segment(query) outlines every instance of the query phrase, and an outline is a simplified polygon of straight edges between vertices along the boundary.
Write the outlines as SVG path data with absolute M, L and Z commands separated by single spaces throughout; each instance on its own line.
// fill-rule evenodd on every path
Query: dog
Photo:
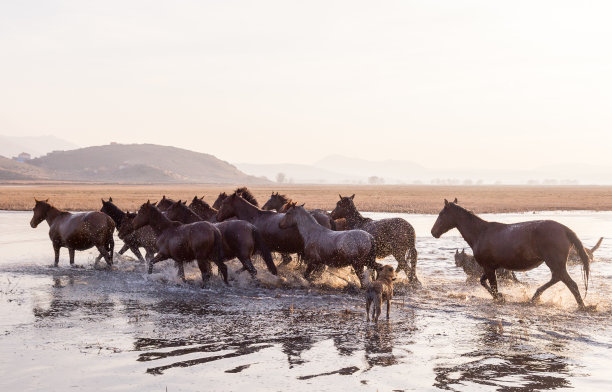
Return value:
M 455 266 L 462 268 L 468 277 L 467 280 L 470 282 L 477 282 L 484 273 L 483 269 L 477 262 L 473 256 L 466 253 L 464 249 L 460 253 L 456 249 L 455 258 Z M 509 280 L 517 283 L 521 283 L 518 279 L 513 271 L 508 270 L 501 268 L 496 270 L 496 277 L 501 280 Z
M 577 264 L 581 264 L 582 262 L 579 256 L 574 247 L 573 245 L 570 249 L 570 251 L 568 259 L 568 264 L 573 265 Z M 601 237 L 593 248 L 589 249 L 585 247 L 584 249 L 587 254 L 588 255 L 591 262 L 594 261 L 593 256 L 594 251 L 598 249 L 602 243 L 603 237 Z
M 395 269 L 390 265 L 385 265 L 379 270 L 377 280 L 371 283 L 367 289 L 366 294 L 366 309 L 367 321 L 370 321 L 370 308 L 373 303 L 372 312 L 372 318 L 375 323 L 377 322 L 382 310 L 383 301 L 387 301 L 387 318 L 389 320 L 390 304 L 393 294 L 393 282 L 396 278 Z

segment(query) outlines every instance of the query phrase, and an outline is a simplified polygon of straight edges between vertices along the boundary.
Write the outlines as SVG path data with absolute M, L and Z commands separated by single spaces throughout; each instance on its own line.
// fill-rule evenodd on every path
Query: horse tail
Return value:
M 215 263 L 220 264 L 218 263 L 223 263 L 224 259 L 223 244 L 223 240 L 222 236 L 220 232 L 217 228 L 213 226 L 214 230 L 213 231 L 214 236 L 213 255 Z
M 566 227 L 566 234 L 568 238 L 573 245 L 583 263 L 583 276 L 585 287 L 585 299 L 588 291 L 588 285 L 590 270 L 590 259 L 586 252 L 582 243 L 575 233 L 570 229 Z
M 600 246 L 602 242 L 603 238 L 604 237 L 600 237 L 600 238 L 596 244 L 592 249 L 591 247 L 591 252 L 593 252 L 597 250 Z
M 272 255 L 270 250 L 265 242 L 261 233 L 256 227 L 254 227 L 252 232 L 255 246 L 255 250 L 259 252 L 266 264 L 268 269 L 272 274 L 277 275 L 277 269 L 273 261 Z

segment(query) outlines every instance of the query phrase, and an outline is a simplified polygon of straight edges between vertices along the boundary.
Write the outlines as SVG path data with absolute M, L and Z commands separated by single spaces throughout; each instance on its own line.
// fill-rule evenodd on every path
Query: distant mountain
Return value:
M 43 169 L 24 163 L 18 162 L 14 160 L 0 156 L 0 180 L 34 180 L 47 179 L 50 174 Z
M 8 136 L 0 135 L 0 155 L 10 158 L 24 152 L 28 153 L 33 157 L 41 156 L 56 150 L 70 150 L 80 147 L 67 141 L 51 135 L 39 136 Z
M 259 164 L 239 163 L 235 165 L 246 173 L 257 176 L 262 176 L 275 181 L 278 174 L 283 173 L 287 182 L 291 182 L 307 184 L 340 183 L 355 182 L 359 181 L 361 177 L 331 171 L 315 167 L 311 165 L 299 164 Z
M 223 183 L 242 184 L 265 183 L 269 181 L 245 174 L 232 165 L 211 155 L 173 147 L 149 144 L 111 144 L 102 146 L 96 146 L 66 151 L 56 151 L 39 158 L 33 159 L 27 163 L 49 173 L 54 180 L 144 183 Z

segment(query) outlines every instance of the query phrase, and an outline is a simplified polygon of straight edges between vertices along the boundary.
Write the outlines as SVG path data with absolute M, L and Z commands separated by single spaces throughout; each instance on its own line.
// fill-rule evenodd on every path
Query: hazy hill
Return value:
M 0 156 L 0 180 L 34 180 L 47 178 L 49 174 L 43 169 L 24 163 L 19 162 L 5 157 Z
M 287 182 L 310 184 L 339 183 L 354 182 L 360 181 L 361 177 L 349 175 L 315 167 L 311 165 L 301 164 L 261 164 L 239 163 L 235 165 L 246 173 L 257 176 L 264 176 L 269 179 L 276 180 L 277 173 L 284 173 Z
M 110 144 L 112 145 L 96 146 L 66 151 L 56 151 L 39 158 L 29 161 L 30 164 L 51 173 L 53 179 L 60 180 L 144 183 L 165 183 L 169 182 L 192 183 L 224 183 L 247 184 L 267 182 L 266 180 L 247 175 L 228 163 L 210 155 L 173 147 L 149 144 Z
M 51 135 L 39 136 L 28 136 L 20 137 L 0 135 L 0 155 L 10 158 L 16 156 L 22 152 L 27 152 L 33 157 L 41 156 L 56 150 L 69 150 L 78 148 L 78 146 L 70 142 Z

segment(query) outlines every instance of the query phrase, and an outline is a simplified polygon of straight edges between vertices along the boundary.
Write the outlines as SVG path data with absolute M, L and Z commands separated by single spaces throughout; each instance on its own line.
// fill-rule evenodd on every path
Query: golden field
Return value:
M 315 185 L 268 185 L 248 187 L 262 205 L 274 190 L 283 193 L 294 200 L 303 203 L 309 208 L 333 209 L 340 193 L 344 195 L 356 194 L 355 203 L 360 210 L 369 211 L 420 213 L 438 213 L 442 206 L 444 197 L 450 200 L 457 197 L 461 205 L 478 213 L 511 212 L 554 210 L 612 210 L 612 186 L 401 186 Z M 59 208 L 70 210 L 98 210 L 101 206 L 100 198 L 107 199 L 110 195 L 120 208 L 134 210 L 147 200 L 156 201 L 164 195 L 173 199 L 191 200 L 195 195 L 202 196 L 211 206 L 220 191 L 230 192 L 237 186 L 207 185 L 141 185 L 65 184 L 45 185 L 17 184 L 0 186 L 0 210 L 31 210 L 35 198 L 48 199 Z

